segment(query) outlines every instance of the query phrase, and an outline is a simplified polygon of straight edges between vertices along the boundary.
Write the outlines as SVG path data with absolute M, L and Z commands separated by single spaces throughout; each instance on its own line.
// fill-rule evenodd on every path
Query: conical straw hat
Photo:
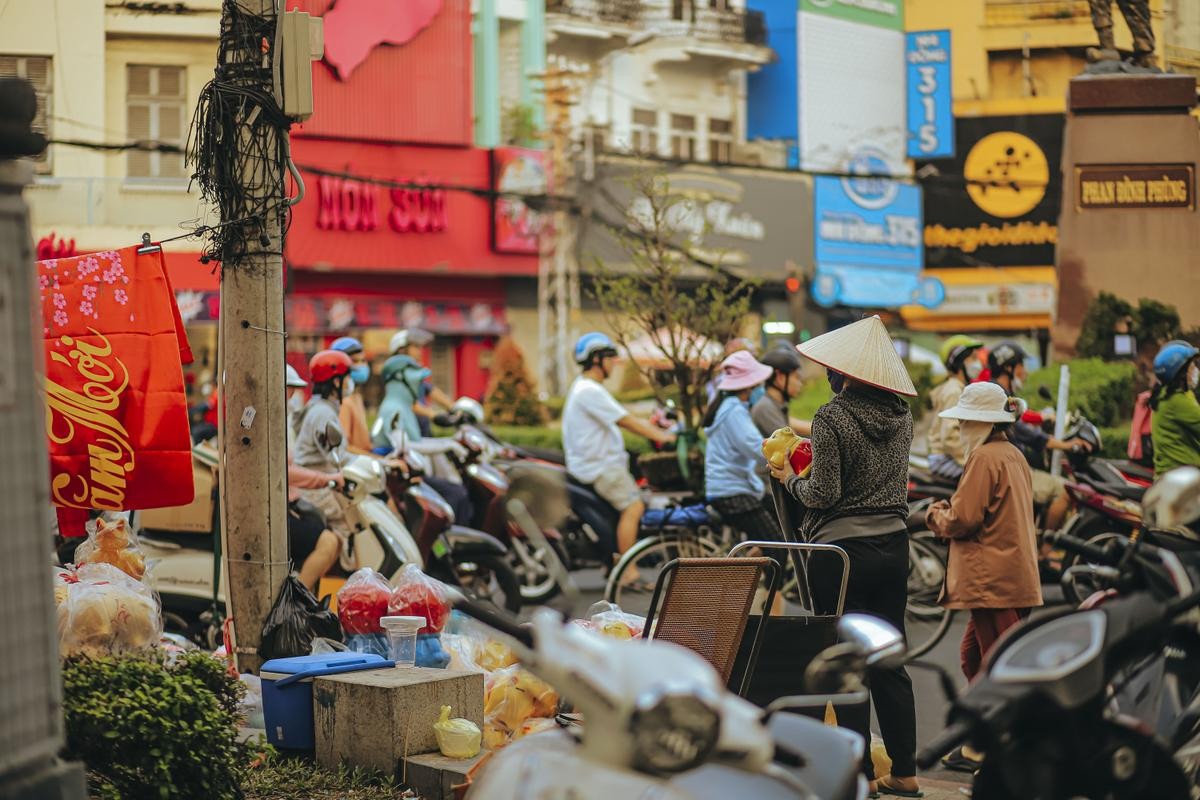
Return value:
M 879 316 L 872 316 L 816 337 L 797 346 L 799 353 L 818 364 L 866 384 L 902 395 L 917 396 L 917 391 Z

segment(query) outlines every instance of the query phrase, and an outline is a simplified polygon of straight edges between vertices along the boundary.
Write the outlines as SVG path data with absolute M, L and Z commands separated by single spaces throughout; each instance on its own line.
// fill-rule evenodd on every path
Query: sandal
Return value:
M 907 798 L 922 798 L 926 795 L 920 790 L 913 791 L 905 790 L 887 783 L 891 776 L 885 776 L 876 780 L 878 794 Z
M 964 755 L 961 747 L 957 747 L 950 753 L 941 759 L 942 766 L 948 770 L 975 773 L 979 768 L 981 762 Z

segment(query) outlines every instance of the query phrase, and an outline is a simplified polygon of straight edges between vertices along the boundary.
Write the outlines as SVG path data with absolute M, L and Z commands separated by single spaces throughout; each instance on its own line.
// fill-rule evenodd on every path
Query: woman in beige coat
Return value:
M 970 617 L 960 650 L 962 669 L 969 681 L 975 677 L 994 643 L 1004 631 L 1021 621 L 1032 607 L 1042 606 L 1030 468 L 1020 450 L 1009 441 L 1008 430 L 1023 411 L 1024 402 L 1008 397 L 1003 389 L 992 383 L 977 383 L 966 387 L 957 405 L 941 413 L 941 417 L 958 420 L 966 458 L 964 473 L 952 498 L 932 505 L 925 520 L 933 533 L 949 541 L 949 561 L 941 603 L 948 608 L 969 610 Z M 947 766 L 971 769 L 977 764 L 971 753 L 957 751 L 947 758 Z

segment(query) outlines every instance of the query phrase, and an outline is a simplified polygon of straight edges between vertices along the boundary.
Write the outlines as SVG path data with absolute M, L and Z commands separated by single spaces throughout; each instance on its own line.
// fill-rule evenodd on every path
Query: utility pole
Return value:
M 257 653 L 262 628 L 276 592 L 289 572 L 286 518 L 286 419 L 284 377 L 284 315 L 281 216 L 285 163 L 260 154 L 278 153 L 278 138 L 289 134 L 271 125 L 253 124 L 262 112 L 255 104 L 241 104 L 235 170 L 242 194 L 254 204 L 270 203 L 261 219 L 235 226 L 244 239 L 240 258 L 222 263 L 218 351 L 221 414 L 219 418 L 221 519 L 228 609 L 234 620 L 236 661 L 240 671 L 256 671 L 262 662 Z M 226 62 L 217 69 L 245 87 L 270 96 L 273 90 L 271 66 L 275 45 L 276 0 L 236 0 L 241 13 L 264 21 L 265 44 L 246 36 L 227 50 Z M 222 37 L 228 36 L 233 23 L 228 5 L 222 14 Z

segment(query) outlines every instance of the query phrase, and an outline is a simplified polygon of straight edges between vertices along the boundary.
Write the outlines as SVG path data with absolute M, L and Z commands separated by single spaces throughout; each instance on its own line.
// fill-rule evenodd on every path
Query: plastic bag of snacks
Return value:
M 439 718 L 433 725 L 436 739 L 441 753 L 448 758 L 471 758 L 478 754 L 481 748 L 482 732 L 474 722 L 461 718 L 450 719 L 451 706 L 442 705 Z
M 811 444 L 808 440 L 798 436 L 789 428 L 780 428 L 764 441 L 762 447 L 762 452 L 771 467 L 775 469 L 783 469 L 785 460 L 790 461 L 793 471 L 802 477 L 807 475 L 811 467 L 812 455 Z
M 76 563 L 80 565 L 106 563 L 115 566 L 134 579 L 141 580 L 145 572 L 145 558 L 136 535 L 131 529 L 125 516 L 115 512 L 105 512 L 98 518 L 86 523 L 87 539 L 78 546 L 75 552 Z
M 515 665 L 497 670 L 489 675 L 485 683 L 485 713 L 484 744 L 492 749 L 508 741 L 521 730 L 522 725 L 529 719 L 553 717 L 558 708 L 558 697 L 553 688 L 531 673 Z
M 450 595 L 446 587 L 438 581 L 427 576 L 415 564 L 406 564 L 395 579 L 395 588 L 391 594 L 388 604 L 387 613 L 393 616 L 419 616 L 427 619 L 427 625 L 418 633 L 439 633 L 445 625 L 450 613 Z
M 646 618 L 622 611 L 618 605 L 609 602 L 601 601 L 589 608 L 588 613 L 590 623 L 589 627 L 598 632 L 617 639 L 628 640 L 641 637 L 645 628 Z
M 89 563 L 81 566 L 73 573 L 65 573 L 61 581 L 56 578 L 56 599 L 60 593 L 57 588 L 66 585 L 57 612 L 60 651 L 63 656 L 84 655 L 92 657 L 142 650 L 157 646 L 163 633 L 158 599 L 150 588 L 110 563 Z
M 388 605 L 392 592 L 392 588 L 383 576 L 371 568 L 367 567 L 355 571 L 337 593 L 337 613 L 344 633 L 348 635 L 361 634 L 382 634 L 383 630 L 379 623 L 380 618 L 388 614 Z

